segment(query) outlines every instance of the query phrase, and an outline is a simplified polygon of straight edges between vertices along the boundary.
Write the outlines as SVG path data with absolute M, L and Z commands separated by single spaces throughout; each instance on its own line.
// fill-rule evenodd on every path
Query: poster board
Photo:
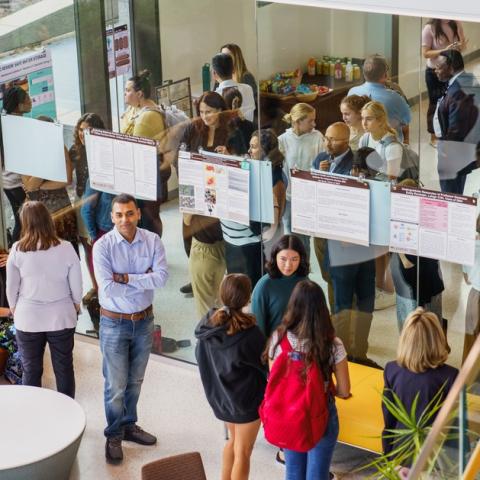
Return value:
M 390 203 L 391 197 L 390 186 L 390 182 L 387 182 L 375 180 L 364 180 L 370 185 L 370 244 L 380 246 L 388 246 L 390 239 Z
M 125 24 L 106 31 L 106 36 L 107 56 L 109 76 L 110 79 L 120 75 L 125 75 L 130 73 L 132 68 L 131 61 L 132 56 L 131 54 L 129 37 L 128 26 Z
M 50 53 L 48 49 L 43 49 L 35 52 L 8 58 L 8 60 L 0 62 L 0 111 L 3 106 L 3 95 L 5 91 L 13 86 L 19 86 L 27 91 L 32 100 L 32 109 L 30 113 L 23 115 L 27 117 L 36 118 L 40 115 L 45 115 L 55 119 L 56 117 L 56 110 L 52 62 Z
M 207 156 L 202 154 L 180 151 L 178 163 L 179 167 L 179 200 L 180 212 L 185 213 L 203 215 L 237 222 L 248 226 L 250 221 L 249 206 L 249 180 L 250 174 L 249 163 L 227 158 L 223 155 L 211 155 Z
M 344 176 L 321 172 L 314 170 L 310 172 L 291 169 L 292 195 L 292 230 L 297 233 L 323 238 L 342 241 L 365 246 L 369 246 L 370 222 L 370 191 L 368 183 Z
M 212 156 L 219 158 L 232 159 L 239 161 L 244 161 L 248 162 L 250 166 L 249 189 L 249 204 L 250 220 L 268 224 L 274 224 L 274 216 L 273 193 L 272 166 L 270 161 L 266 160 L 244 159 L 246 158 L 225 155 L 204 151 L 200 152 L 207 157 Z
M 475 256 L 476 214 L 477 198 L 428 190 L 409 187 L 391 186 L 391 193 L 390 251 L 404 253 L 466 265 L 473 265 Z
M 163 85 L 156 87 L 157 104 L 166 107 L 175 105 L 180 110 L 184 112 L 189 118 L 193 118 L 193 112 L 191 92 L 190 78 L 188 77 L 183 79 L 175 81 L 166 81 Z
M 67 181 L 65 153 L 63 134 L 63 125 L 42 121 L 26 117 L 13 115 L 1 115 L 5 170 L 23 175 L 35 176 L 43 179 L 63 182 Z
M 99 129 L 91 129 L 85 132 L 85 141 L 91 188 L 114 194 L 127 193 L 138 199 L 157 200 L 157 189 L 158 175 L 156 142 L 150 139 L 121 134 Z

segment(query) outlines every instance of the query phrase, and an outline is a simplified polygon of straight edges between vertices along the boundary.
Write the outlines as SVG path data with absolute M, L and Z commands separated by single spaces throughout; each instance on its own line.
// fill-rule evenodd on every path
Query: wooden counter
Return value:
M 342 121 L 342 116 L 339 108 L 341 100 L 348 94 L 349 89 L 356 85 L 361 84 L 361 80 L 353 82 L 347 82 L 344 80 L 337 80 L 329 76 L 318 75 L 310 76 L 304 74 L 302 78 L 302 83 L 311 84 L 323 85 L 333 89 L 330 93 L 319 96 L 311 102 L 307 102 L 315 108 L 316 112 L 316 128 L 324 133 L 327 127 L 333 123 L 338 121 Z M 262 120 L 262 127 L 267 121 L 264 114 L 265 110 L 271 110 L 274 105 L 285 113 L 289 113 L 290 109 L 297 103 L 302 101 L 293 95 L 283 96 L 264 93 L 260 93 L 260 113 Z

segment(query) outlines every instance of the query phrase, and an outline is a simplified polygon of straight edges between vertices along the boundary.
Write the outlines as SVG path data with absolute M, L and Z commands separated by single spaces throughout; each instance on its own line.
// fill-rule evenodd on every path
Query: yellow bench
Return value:
M 378 453 L 382 453 L 381 434 L 384 425 L 381 404 L 381 395 L 383 388 L 383 371 L 354 363 L 349 363 L 352 397 L 346 400 L 336 399 L 340 428 L 338 440 L 343 443 Z
M 382 453 L 381 434 L 384 426 L 381 405 L 381 396 L 383 389 L 383 371 L 354 363 L 349 363 L 352 397 L 346 400 L 336 399 L 340 428 L 338 441 L 374 452 Z M 469 426 L 470 430 L 480 433 L 480 395 L 467 394 Z

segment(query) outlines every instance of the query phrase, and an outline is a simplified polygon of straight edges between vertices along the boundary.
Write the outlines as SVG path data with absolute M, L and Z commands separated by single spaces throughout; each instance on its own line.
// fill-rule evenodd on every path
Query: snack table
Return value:
M 348 94 L 349 89 L 356 85 L 361 84 L 364 80 L 359 80 L 352 82 L 347 82 L 344 80 L 337 80 L 332 77 L 321 75 L 309 76 L 304 74 L 302 78 L 302 83 L 321 85 L 329 87 L 333 90 L 326 94 L 317 96 L 312 102 L 306 102 L 316 109 L 316 128 L 324 133 L 328 126 L 337 121 L 342 121 L 342 116 L 340 110 L 340 103 L 344 96 Z M 273 101 L 278 101 L 280 109 L 289 114 L 290 109 L 297 103 L 303 101 L 294 95 L 277 95 L 269 93 L 260 92 L 260 113 L 262 116 L 262 109 L 268 108 L 269 103 Z
M 0 441 L 0 479 L 5 480 L 67 480 L 77 453 L 86 424 L 85 412 L 76 401 L 56 391 L 34 387 L 11 385 L 9 386 L 0 386 L 0 410 L 2 417 L 2 435 Z

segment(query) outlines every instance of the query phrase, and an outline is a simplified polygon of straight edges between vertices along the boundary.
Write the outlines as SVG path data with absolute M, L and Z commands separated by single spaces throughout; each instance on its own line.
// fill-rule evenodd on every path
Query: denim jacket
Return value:
M 92 240 L 97 239 L 99 229 L 105 232 L 109 231 L 113 228 L 113 224 L 111 220 L 111 202 L 115 195 L 95 190 L 90 186 L 90 182 L 88 178 L 85 186 L 85 190 L 82 199 L 83 203 L 81 209 L 81 216 L 84 222 L 89 235 Z

